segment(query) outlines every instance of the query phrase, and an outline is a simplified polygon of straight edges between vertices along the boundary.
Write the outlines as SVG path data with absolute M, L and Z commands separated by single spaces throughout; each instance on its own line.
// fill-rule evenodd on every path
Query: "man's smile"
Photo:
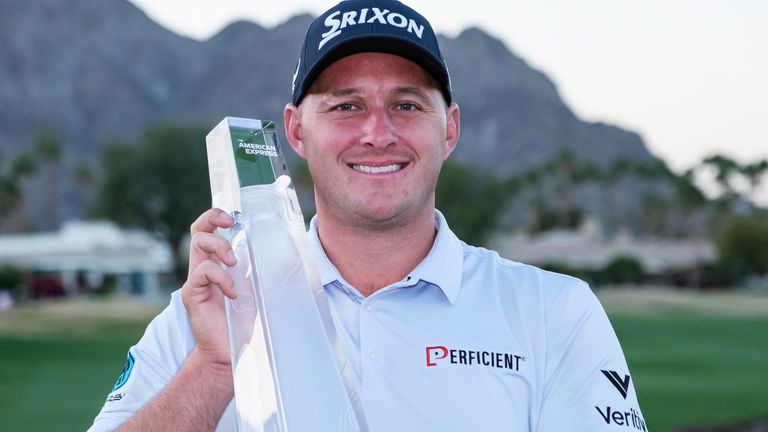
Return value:
M 404 168 L 408 164 L 402 163 L 392 163 L 394 164 L 380 165 L 354 164 L 350 164 L 350 167 L 356 171 L 366 173 L 375 174 L 396 172 Z

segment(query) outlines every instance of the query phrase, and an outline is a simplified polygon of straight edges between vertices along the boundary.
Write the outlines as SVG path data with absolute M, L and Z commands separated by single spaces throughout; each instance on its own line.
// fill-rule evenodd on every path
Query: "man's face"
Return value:
M 290 142 L 299 155 L 306 159 L 314 182 L 318 213 L 328 215 L 355 226 L 377 229 L 405 225 L 415 217 L 434 209 L 434 191 L 441 165 L 455 147 L 459 134 L 459 108 L 454 104 L 448 108 L 437 85 L 421 67 L 401 57 L 380 53 L 363 53 L 345 57 L 327 67 L 317 79 L 298 108 L 289 105 L 285 112 L 286 131 Z

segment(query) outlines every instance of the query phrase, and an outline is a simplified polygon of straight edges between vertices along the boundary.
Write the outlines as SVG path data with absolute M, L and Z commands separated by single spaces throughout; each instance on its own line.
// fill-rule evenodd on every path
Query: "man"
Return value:
M 448 71 L 429 23 L 413 10 L 394 0 L 352 0 L 340 3 L 315 20 L 309 28 L 294 80 L 293 101 L 283 111 L 287 138 L 294 150 L 307 161 L 315 185 L 317 214 L 312 221 L 309 236 L 345 351 L 359 382 L 365 414 L 371 431 L 555 431 L 646 430 L 619 343 L 600 305 L 584 282 L 502 259 L 494 252 L 466 245 L 455 236 L 434 206 L 435 187 L 441 165 L 457 144 L 460 132 L 459 107 L 453 102 Z M 212 232 L 232 225 L 231 217 L 213 208 L 193 223 L 189 277 L 166 310 L 151 323 L 141 341 L 130 350 L 126 367 L 93 426 L 94 432 L 122 426 L 121 430 L 235 430 L 233 391 L 222 297 L 233 296 L 231 279 L 218 263 L 235 264 L 228 242 Z

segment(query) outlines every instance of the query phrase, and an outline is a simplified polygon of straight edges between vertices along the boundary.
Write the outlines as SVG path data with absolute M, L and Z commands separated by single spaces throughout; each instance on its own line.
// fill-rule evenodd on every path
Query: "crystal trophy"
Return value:
M 233 268 L 225 267 L 233 279 L 236 299 L 225 299 L 238 426 L 241 432 L 367 431 L 356 380 L 350 366 L 342 355 L 328 302 L 310 251 L 302 213 L 276 136 L 274 122 L 231 117 L 226 117 L 206 137 L 213 206 L 228 212 L 235 218 L 234 227 L 217 232 L 230 241 L 238 262 Z

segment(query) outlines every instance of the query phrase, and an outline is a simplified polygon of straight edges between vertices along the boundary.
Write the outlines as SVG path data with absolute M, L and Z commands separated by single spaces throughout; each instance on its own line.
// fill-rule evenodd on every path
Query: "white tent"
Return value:
M 143 231 L 121 229 L 111 222 L 101 221 L 69 221 L 64 223 L 60 231 L 0 236 L 0 264 L 9 264 L 31 271 L 56 272 L 60 274 L 65 291 L 71 291 L 77 288 L 77 274 L 84 274 L 89 284 L 93 286 L 99 284 L 105 275 L 114 275 L 119 277 L 121 285 L 140 284 L 139 290 L 147 294 L 158 293 L 158 275 L 173 271 L 173 256 L 167 243 Z

